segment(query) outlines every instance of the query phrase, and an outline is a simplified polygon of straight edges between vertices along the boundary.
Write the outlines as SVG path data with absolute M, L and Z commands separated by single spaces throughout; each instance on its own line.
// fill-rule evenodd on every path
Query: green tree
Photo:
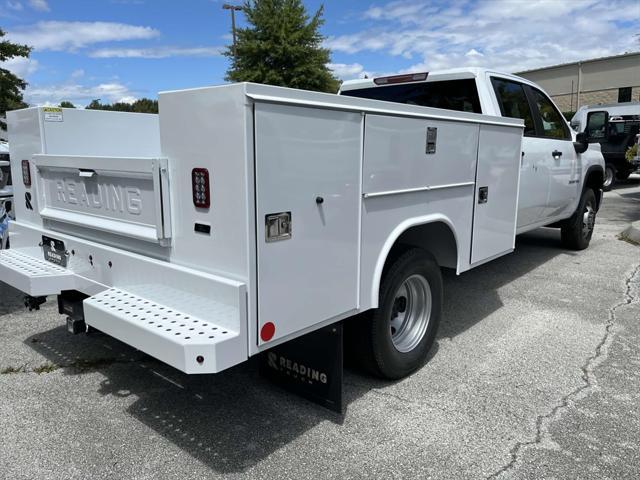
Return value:
M 5 115 L 6 111 L 20 108 L 24 108 L 28 105 L 23 101 L 23 96 L 22 92 L 26 86 L 26 82 L 18 77 L 8 70 L 0 67 L 0 128 L 6 131 L 6 123 L 3 118 Z M 27 58 L 31 52 L 31 48 L 25 45 L 16 44 L 6 40 L 0 40 L 0 63 L 16 57 L 22 57 Z M 0 28 L 0 39 L 5 36 L 5 32 Z
M 111 104 L 102 104 L 99 99 L 92 100 L 89 105 L 86 106 L 86 109 L 95 110 L 117 111 L 139 113 L 158 113 L 158 101 L 146 98 L 136 100 L 132 103 L 118 102 Z
M 75 108 L 74 104 L 72 102 L 68 101 L 62 101 L 59 105 L 59 107 L 64 108 Z
M 236 82 L 245 81 L 334 93 L 339 89 L 339 83 L 327 66 L 330 61 L 330 51 L 322 46 L 323 37 L 318 28 L 325 22 L 322 18 L 323 10 L 322 5 L 313 16 L 309 17 L 301 0 L 246 0 L 242 8 L 249 26 L 236 31 L 237 39 L 235 53 L 232 45 L 224 53 L 232 61 L 225 80 Z

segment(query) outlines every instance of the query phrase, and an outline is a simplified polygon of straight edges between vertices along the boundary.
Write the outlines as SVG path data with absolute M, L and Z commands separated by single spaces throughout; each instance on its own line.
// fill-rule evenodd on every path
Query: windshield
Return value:
M 455 80 L 425 82 L 378 87 L 373 87 L 342 91 L 341 95 L 415 105 L 476 113 L 481 113 L 481 108 L 474 78 Z

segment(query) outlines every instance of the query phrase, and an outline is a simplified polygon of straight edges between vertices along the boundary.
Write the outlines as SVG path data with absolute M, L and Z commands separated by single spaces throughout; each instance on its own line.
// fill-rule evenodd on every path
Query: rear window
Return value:
M 342 91 L 341 95 L 415 105 L 476 113 L 481 113 L 480 103 L 474 78 L 433 82 L 426 82 L 359 89 Z

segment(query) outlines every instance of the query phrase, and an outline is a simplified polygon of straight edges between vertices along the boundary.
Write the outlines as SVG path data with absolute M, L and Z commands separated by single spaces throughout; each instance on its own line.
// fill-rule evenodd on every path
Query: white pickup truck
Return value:
M 0 253 L 0 279 L 26 293 L 32 307 L 48 295 L 57 295 L 71 331 L 88 324 L 187 373 L 216 373 L 292 339 L 359 314 L 354 345 L 374 373 L 386 378 L 401 378 L 421 366 L 436 336 L 442 308 L 441 268 L 455 269 L 459 274 L 514 250 L 516 234 L 549 224 L 560 227 L 563 244 L 576 250 L 588 247 L 601 197 L 603 161 L 597 145 L 589 145 L 583 135 L 578 138 L 545 93 L 525 79 L 486 70 L 468 69 L 437 73 L 405 75 L 344 83 L 339 96 L 248 83 L 160 93 L 160 116 L 44 108 L 9 111 L 8 118 L 17 218 L 10 226 L 12 248 Z M 311 383 L 314 374 L 283 361 L 276 368 L 295 368 L 295 376 Z

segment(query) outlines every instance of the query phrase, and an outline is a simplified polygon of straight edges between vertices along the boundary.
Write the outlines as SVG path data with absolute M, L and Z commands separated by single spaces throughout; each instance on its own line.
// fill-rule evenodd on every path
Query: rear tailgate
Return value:
M 168 161 L 163 158 L 134 157 L 128 158 L 116 157 L 42 155 L 34 155 L 35 173 L 38 186 L 38 206 L 40 215 L 45 219 L 61 222 L 168 246 L 171 236 Z

